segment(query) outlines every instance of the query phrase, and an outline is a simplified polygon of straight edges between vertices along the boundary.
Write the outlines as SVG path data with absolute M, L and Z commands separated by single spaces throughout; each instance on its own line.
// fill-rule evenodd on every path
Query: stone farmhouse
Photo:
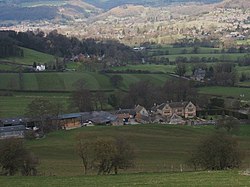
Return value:
M 188 102 L 180 102 L 162 103 L 161 105 L 157 105 L 153 107 L 151 112 L 154 114 L 158 114 L 165 117 L 170 118 L 175 114 L 184 118 L 188 119 L 196 117 L 196 106 L 190 101 Z

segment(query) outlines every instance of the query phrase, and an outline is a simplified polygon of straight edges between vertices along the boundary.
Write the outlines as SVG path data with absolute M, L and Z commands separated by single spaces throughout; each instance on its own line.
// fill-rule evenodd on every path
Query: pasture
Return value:
M 220 187 L 233 186 L 250 186 L 250 176 L 246 176 L 237 171 L 221 171 L 207 172 L 202 172 L 164 173 L 148 173 L 126 174 L 117 175 L 109 176 L 87 176 L 65 177 L 52 176 L 48 177 L 0 177 L 0 183 L 5 187 L 19 186 L 17 187 L 35 187 L 39 186 L 48 187 L 52 186 L 55 187 L 66 187 L 70 186 L 87 187 L 94 187 L 98 186 L 107 187 L 111 186 L 115 187 L 140 186 L 155 186 L 159 187 L 172 186 L 184 186 L 182 187 L 191 186 L 216 186 Z
M 149 54 L 153 54 L 157 53 L 157 51 L 165 52 L 168 51 L 169 55 L 173 55 L 186 54 L 192 54 L 194 50 L 194 47 L 174 47 L 171 45 L 167 45 L 159 48 L 153 48 L 148 50 L 149 52 Z M 221 48 L 215 48 L 203 47 L 199 47 L 198 49 L 198 53 L 200 54 L 204 54 L 219 53 L 221 52 Z
M 56 103 L 61 103 L 64 108 L 61 110 L 66 110 L 70 102 L 70 94 L 64 93 L 36 93 L 18 92 L 14 92 L 12 96 L 0 96 L 0 118 L 11 117 L 23 116 L 25 113 L 26 108 L 30 102 L 36 98 L 42 98 L 50 101 Z
M 26 145 L 39 156 L 41 163 L 39 167 L 39 173 L 46 176 L 54 175 L 57 176 L 78 176 L 83 174 L 83 171 L 80 158 L 77 155 L 75 150 L 76 136 L 80 133 L 94 139 L 98 137 L 123 137 L 134 147 L 136 155 L 135 166 L 126 171 L 121 172 L 123 173 L 154 172 L 179 172 L 182 165 L 183 171 L 188 171 L 193 170 L 185 164 L 191 152 L 203 137 L 212 134 L 215 130 L 213 126 L 202 126 L 198 127 L 165 125 L 134 125 L 132 126 L 121 126 L 117 127 L 113 126 L 102 126 L 88 127 L 67 131 L 59 131 L 48 134 L 45 138 L 39 140 L 27 141 Z M 250 143 L 250 126 L 241 126 L 241 129 L 237 137 L 239 141 L 240 148 L 244 151 L 245 155 L 243 162 L 242 168 L 248 168 L 250 163 L 250 153 L 249 149 Z
M 211 87 L 203 87 L 199 89 L 199 93 L 204 94 L 213 95 L 217 96 L 230 97 L 239 98 L 243 100 L 250 100 L 250 88 L 231 87 L 226 87 L 215 86 Z
M 130 65 L 118 67 L 113 67 L 112 70 L 124 71 L 129 70 L 139 70 L 153 72 L 153 73 L 156 72 L 169 73 L 173 73 L 175 69 L 176 66 L 174 65 L 152 65 L 146 64 L 144 65 Z
M 42 73 L 24 73 L 21 80 L 18 73 L 1 73 L 0 78 L 1 82 L 0 89 L 7 90 L 11 90 L 34 91 L 67 91 L 69 92 L 75 90 L 74 83 L 82 78 L 86 82 L 86 87 L 92 90 L 111 90 L 115 89 L 111 84 L 109 78 L 110 74 L 103 74 L 92 72 L 52 72 L 48 73 L 47 71 Z M 141 80 L 149 80 L 155 83 L 159 84 L 163 84 L 169 77 L 165 74 L 121 74 L 122 78 L 123 76 L 122 87 L 124 89 L 128 89 L 129 85 L 137 82 Z
M 158 58 L 163 57 L 169 58 L 170 61 L 175 61 L 177 57 L 186 57 L 188 61 L 192 57 L 197 57 L 201 58 L 203 57 L 210 58 L 214 58 L 219 59 L 216 61 L 235 61 L 239 58 L 243 57 L 247 54 L 245 53 L 228 53 L 230 54 L 224 53 L 226 54 L 186 54 L 170 55 L 160 55 L 156 57 L 160 57 Z
M 53 61 L 55 61 L 55 57 L 53 55 L 47 54 L 30 49 L 21 47 L 24 53 L 24 56 L 22 57 L 14 57 L 4 58 L 0 58 L 0 60 L 4 60 L 16 63 L 29 65 L 33 65 L 34 62 L 43 64 L 46 63 Z

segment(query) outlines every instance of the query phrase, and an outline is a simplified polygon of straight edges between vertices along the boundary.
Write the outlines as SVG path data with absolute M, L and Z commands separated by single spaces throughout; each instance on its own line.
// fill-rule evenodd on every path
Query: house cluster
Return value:
M 159 105 L 154 105 L 150 110 L 146 110 L 146 108 L 142 106 L 138 105 L 133 109 L 120 109 L 116 111 L 112 112 L 108 112 L 100 111 L 78 113 L 61 115 L 58 118 L 61 127 L 66 130 L 77 128 L 84 126 L 97 125 L 125 125 L 154 123 L 177 124 L 186 124 L 191 121 L 193 121 L 196 117 L 196 106 L 191 102 L 170 102 L 172 103 L 167 102 Z
M 101 125 L 112 125 L 116 126 L 121 125 L 144 124 L 151 123 L 178 124 L 194 124 L 194 121 L 196 121 L 196 106 L 191 102 L 169 102 L 158 105 L 154 105 L 150 110 L 146 110 L 143 106 L 138 105 L 132 109 L 120 109 L 116 111 L 111 112 L 103 111 L 97 111 L 77 113 L 65 114 L 54 117 L 50 121 L 55 121 L 61 129 L 69 130 L 86 126 Z M 35 119 L 21 118 L 9 118 L 7 119 L 0 119 L 0 139 L 11 137 L 24 138 L 26 130 L 31 130 L 35 131 L 39 130 L 36 126 L 37 121 Z
M 192 77 L 190 78 L 197 81 L 202 81 L 200 82 L 204 81 L 204 80 L 206 76 L 206 70 L 205 70 L 201 68 L 197 68 L 199 69 L 195 69 L 195 70 Z
M 35 71 L 45 71 L 46 69 L 45 65 L 37 65 L 35 69 Z

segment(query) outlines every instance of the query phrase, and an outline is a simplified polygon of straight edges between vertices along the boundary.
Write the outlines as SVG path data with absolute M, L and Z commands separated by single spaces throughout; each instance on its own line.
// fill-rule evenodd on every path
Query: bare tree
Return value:
M 98 175 L 103 174 L 108 174 L 111 172 L 113 164 L 113 160 L 115 157 L 116 151 L 117 151 L 115 146 L 114 144 L 114 140 L 110 138 L 100 138 L 96 140 L 94 144 L 94 155 L 95 153 L 94 165 L 97 169 L 98 171 Z
M 230 136 L 225 134 L 226 133 L 217 133 L 204 139 L 193 153 L 189 161 L 188 162 L 195 167 L 195 169 L 199 168 L 209 170 L 223 170 L 229 168 L 237 168 L 240 166 L 241 162 L 241 153 L 239 149 L 238 144 L 236 140 Z
M 20 170 L 22 175 L 36 175 L 37 171 L 36 168 L 38 164 L 38 158 L 30 151 L 25 148 L 23 144 L 23 141 L 19 139 L 10 138 L 10 139 L 1 140 L 0 143 L 0 165 L 2 169 L 3 174 L 6 175 L 10 175 L 10 176 L 14 175 Z
M 118 172 L 118 169 L 126 169 L 133 166 L 134 165 L 134 161 L 135 155 L 133 147 L 127 142 L 125 138 L 119 137 L 117 137 L 114 142 L 115 144 L 116 149 L 116 153 L 114 157 L 112 165 L 114 169 L 115 174 L 119 173 Z
M 89 89 L 86 88 L 85 81 L 82 79 L 79 80 L 72 85 L 75 87 L 75 91 L 72 94 L 72 102 L 73 106 L 75 106 L 81 112 L 91 111 L 93 108 L 93 104 L 92 99 L 93 101 L 93 96 Z
M 83 134 L 79 134 L 76 138 L 77 139 L 76 150 L 76 151 L 80 158 L 81 158 L 84 170 L 84 174 L 86 175 L 88 171 L 88 169 L 92 166 L 93 158 L 93 144 L 89 139 L 89 137 Z

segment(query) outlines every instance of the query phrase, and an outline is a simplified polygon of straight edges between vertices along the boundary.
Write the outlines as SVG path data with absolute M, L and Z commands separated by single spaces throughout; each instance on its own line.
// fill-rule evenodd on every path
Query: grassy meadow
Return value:
M 250 88 L 231 87 L 226 87 L 215 86 L 211 87 L 203 87 L 199 89 L 199 93 L 211 95 L 227 97 L 241 98 L 243 100 L 250 100 Z M 244 94 L 244 97 L 241 97 L 242 94 Z
M 67 109 L 70 103 L 70 94 L 68 93 L 36 93 L 18 92 L 13 92 L 12 94 L 14 95 L 10 96 L 0 96 L 0 118 L 22 116 L 26 113 L 25 112 L 26 108 L 31 101 L 37 98 L 43 98 L 55 103 L 60 103 L 64 107 L 63 110 Z
M 244 152 L 245 156 L 242 166 L 239 170 L 217 171 L 204 171 L 194 172 L 185 164 L 187 159 L 192 151 L 202 138 L 215 132 L 214 126 L 201 126 L 197 127 L 185 126 L 161 125 L 135 125 L 133 126 L 126 126 L 114 127 L 102 126 L 88 127 L 67 131 L 59 131 L 48 134 L 45 138 L 38 140 L 26 141 L 25 145 L 40 157 L 39 176 L 35 177 L 23 177 L 19 176 L 9 177 L 0 177 L 1 186 L 7 187 L 18 186 L 22 187 L 43 186 L 43 187 L 50 186 L 60 187 L 67 186 L 84 186 L 88 187 L 95 186 L 219 186 L 250 186 L 250 177 L 241 173 L 250 167 L 250 153 L 249 149 L 250 143 L 250 125 L 241 126 L 240 132 L 234 136 L 238 139 L 240 148 Z M 135 166 L 132 168 L 121 172 L 117 175 L 103 176 L 97 176 L 94 172 L 84 177 L 81 162 L 74 149 L 76 140 L 75 137 L 80 133 L 87 135 L 91 138 L 104 137 L 123 137 L 127 139 L 134 148 L 136 153 Z M 182 165 L 183 172 L 179 171 Z
M 174 47 L 171 45 L 166 45 L 159 48 L 160 47 L 154 47 L 148 51 L 152 54 L 154 54 L 154 52 L 158 52 L 159 51 L 164 52 L 169 51 L 167 52 L 171 55 L 176 55 L 185 53 L 189 54 L 193 53 L 194 47 Z M 219 53 L 221 52 L 221 48 L 215 48 L 203 47 L 199 47 L 198 49 L 198 53 L 203 54 Z
M 176 67 L 175 65 L 152 65 L 146 64 L 144 65 L 130 65 L 118 67 L 113 67 L 112 70 L 117 70 L 121 71 L 130 70 L 136 70 L 149 71 L 154 73 L 155 72 L 169 73 L 173 73 Z
M 174 60 L 178 57 L 186 57 L 189 61 L 191 57 L 197 57 L 201 58 L 204 57 L 209 58 L 213 58 L 213 57 L 218 59 L 218 61 L 235 61 L 239 58 L 244 56 L 248 53 L 236 53 L 232 54 L 186 54 L 170 55 L 161 55 L 157 57 L 163 57 L 161 56 L 169 58 L 170 61 L 176 61 Z
M 19 73 L 1 73 L 0 78 L 2 82 L 0 86 L 0 89 L 9 90 L 21 90 L 20 83 L 21 81 L 23 86 L 22 90 L 31 91 L 29 90 L 38 91 L 71 91 L 75 89 L 73 84 L 78 80 L 82 79 L 86 82 L 86 86 L 91 90 L 111 90 L 115 89 L 111 84 L 109 78 L 110 75 L 101 74 L 93 72 L 54 72 L 48 73 L 45 72 L 41 73 L 23 73 L 23 78 L 20 82 Z M 133 83 L 137 82 L 141 80 L 150 80 L 155 83 L 162 84 L 169 78 L 168 75 L 162 74 L 120 74 L 124 78 L 121 84 L 121 88 L 128 89 L 129 85 Z
M 56 60 L 55 59 L 55 57 L 53 55 L 47 54 L 30 49 L 21 47 L 24 53 L 23 57 L 14 57 L 4 58 L 0 58 L 0 60 L 4 60 L 13 62 L 23 64 L 29 65 L 33 65 L 34 62 L 43 64 L 52 61 Z
M 107 176 L 87 176 L 65 177 L 59 177 L 55 176 L 47 177 L 0 177 L 1 184 L 5 187 L 11 187 L 15 186 L 22 187 L 38 187 L 36 186 L 49 187 L 51 186 L 56 187 L 66 187 L 70 186 L 85 187 L 95 187 L 100 186 L 105 187 L 114 186 L 112 187 L 143 186 L 155 186 L 159 187 L 172 186 L 211 186 L 215 187 L 240 186 L 250 186 L 250 176 L 246 176 L 237 171 L 222 171 L 220 172 L 195 172 L 173 173 L 147 173 L 127 174 Z
M 39 140 L 27 141 L 26 145 L 39 156 L 41 163 L 39 167 L 39 173 L 47 176 L 51 175 L 60 176 L 77 176 L 82 175 L 83 170 L 81 165 L 81 161 L 77 155 L 74 149 L 76 141 L 75 138 L 80 132 L 94 139 L 98 137 L 124 137 L 135 149 L 136 155 L 135 166 L 124 172 L 127 173 L 150 172 L 179 172 L 182 165 L 183 171 L 188 171 L 193 170 L 185 164 L 187 159 L 190 155 L 190 153 L 200 141 L 204 137 L 213 133 L 215 130 L 213 126 L 202 126 L 198 127 L 165 125 L 134 125 L 132 126 L 125 126 L 115 127 L 99 126 L 83 128 L 67 131 L 59 131 L 48 134 L 45 138 Z M 250 126 L 242 126 L 240 132 L 237 136 L 241 148 L 245 154 L 245 158 L 243 162 L 242 168 L 249 168 L 250 164 L 250 153 L 249 149 L 250 143 Z

